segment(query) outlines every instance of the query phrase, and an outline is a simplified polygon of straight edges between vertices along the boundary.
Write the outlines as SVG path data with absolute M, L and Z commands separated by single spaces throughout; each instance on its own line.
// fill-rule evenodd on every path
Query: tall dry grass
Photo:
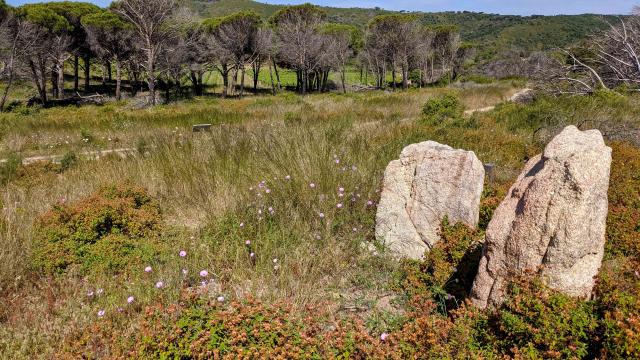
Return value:
M 94 161 L 83 160 L 63 173 L 36 172 L 10 181 L 0 191 L 3 210 L 0 226 L 0 293 L 5 301 L 0 306 L 0 352 L 14 358 L 50 356 L 68 334 L 90 327 L 99 309 L 115 312 L 129 296 L 135 296 L 137 307 L 132 317 L 141 316 L 143 304 L 176 301 L 184 281 L 183 268 L 194 276 L 203 268 L 211 272 L 220 288 L 215 295 L 241 298 L 252 296 L 267 301 L 286 301 L 298 306 L 355 296 L 363 301 L 387 292 L 396 266 L 379 247 L 377 256 L 364 248 L 377 245 L 373 240 L 375 209 L 368 201 L 376 202 L 384 168 L 407 145 L 418 141 L 433 140 L 476 151 L 482 161 L 499 163 L 508 179 L 534 146 L 528 137 L 512 133 L 489 116 L 470 118 L 468 123 L 427 126 L 416 124 L 422 104 L 431 96 L 446 90 L 418 90 L 405 93 L 385 94 L 314 95 L 303 98 L 290 95 L 221 100 L 207 99 L 137 111 L 115 106 L 44 110 L 28 117 L 9 115 L 3 122 L 2 148 L 24 154 L 116 147 L 101 138 L 119 138 L 117 146 L 134 146 L 141 151 L 125 160 L 115 157 Z M 156 260 L 152 276 L 140 270 L 121 277 L 88 277 L 73 273 L 57 277 L 45 277 L 33 269 L 30 261 L 35 234 L 33 221 L 62 199 L 70 203 L 86 197 L 102 185 L 126 180 L 144 187 L 161 202 L 167 229 L 162 237 L 170 250 Z M 457 91 L 465 104 L 484 104 L 502 97 L 511 89 L 501 88 L 487 95 L 465 90 Z M 189 125 L 204 122 L 217 124 L 210 133 L 191 133 Z M 48 145 L 67 136 L 74 139 L 71 143 L 49 149 Z M 85 293 L 103 288 L 104 296 L 89 299 Z M 162 292 L 152 286 L 160 279 L 167 285 Z M 123 321 L 123 331 L 133 331 L 131 324 Z M 190 254 L 184 259 L 177 256 L 179 249 Z M 92 135 L 89 144 L 78 138 Z M 249 257 L 249 250 L 255 253 L 255 264 Z

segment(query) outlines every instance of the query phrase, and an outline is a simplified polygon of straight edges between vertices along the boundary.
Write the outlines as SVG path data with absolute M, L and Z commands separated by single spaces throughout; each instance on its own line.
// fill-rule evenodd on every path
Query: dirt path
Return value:
M 116 149 L 93 151 L 89 151 L 81 152 L 77 155 L 84 158 L 94 159 L 98 159 L 105 156 L 113 154 L 117 155 L 124 158 L 135 153 L 137 150 L 133 148 L 120 148 Z M 49 155 L 47 156 L 39 156 L 29 157 L 22 159 L 22 164 L 27 165 L 42 161 L 47 161 L 57 163 L 61 161 L 64 155 Z M 0 163 L 6 163 L 9 159 L 0 159 Z
M 466 115 L 471 115 L 478 112 L 480 113 L 484 112 L 488 112 L 493 110 L 495 109 L 495 105 L 490 106 L 481 108 L 468 110 L 463 113 Z M 512 102 L 516 100 L 521 96 L 531 91 L 533 89 L 525 88 L 521 90 L 520 90 L 507 99 L 506 102 Z
M 472 109 L 464 111 L 464 116 L 469 116 L 479 112 L 488 112 L 494 110 L 496 105 L 492 105 L 487 107 Z M 527 93 L 533 89 L 525 88 L 518 91 L 508 98 L 505 102 L 512 102 L 516 100 L 521 96 Z M 355 125 L 357 129 L 373 126 L 380 125 L 381 121 L 375 121 L 367 122 Z M 398 121 L 402 124 L 408 123 L 416 119 L 414 118 L 405 118 Z
M 136 153 L 136 149 L 132 148 L 121 148 L 116 149 L 82 152 L 78 154 L 80 157 L 92 159 L 98 159 L 107 155 L 115 154 L 124 158 Z M 48 161 L 57 163 L 61 161 L 64 155 L 50 155 L 46 156 L 35 156 L 22 159 L 22 164 L 27 165 L 42 161 Z M 478 112 L 487 112 L 495 109 L 495 105 L 476 109 L 466 110 L 464 114 L 468 116 Z M 514 94 L 508 99 L 505 101 L 510 102 L 516 100 L 517 98 L 532 90 L 526 87 L 525 89 L 520 90 Z M 380 125 L 381 121 L 373 121 L 356 125 L 357 128 Z M 410 122 L 414 120 L 413 118 L 405 118 L 398 121 L 402 124 Z M 0 159 L 0 164 L 8 162 L 8 159 Z

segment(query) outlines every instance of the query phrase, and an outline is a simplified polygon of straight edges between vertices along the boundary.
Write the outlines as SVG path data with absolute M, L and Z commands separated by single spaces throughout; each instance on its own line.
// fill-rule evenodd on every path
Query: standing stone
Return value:
M 486 237 L 478 273 L 474 282 L 471 298 L 477 307 L 495 306 L 501 303 L 505 284 L 511 276 L 522 274 L 524 270 L 538 271 L 546 285 L 572 296 L 589 297 L 604 253 L 605 231 L 608 202 L 607 197 L 612 150 L 606 146 L 599 130 L 581 131 L 573 126 L 568 126 L 548 144 L 543 153 L 530 160 L 519 177 L 495 212 L 486 232 Z
M 438 234 L 442 219 L 447 216 L 451 223 L 461 222 L 470 227 L 476 228 L 479 218 L 479 207 L 484 179 L 484 170 L 483 165 L 472 151 L 459 150 L 431 141 L 410 145 L 403 149 L 399 160 L 391 161 L 385 171 L 383 188 L 376 218 L 376 238 L 397 256 L 418 259 L 440 239 Z

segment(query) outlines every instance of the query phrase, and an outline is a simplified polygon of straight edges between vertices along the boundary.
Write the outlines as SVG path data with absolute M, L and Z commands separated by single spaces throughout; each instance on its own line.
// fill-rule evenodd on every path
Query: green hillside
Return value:
M 467 12 L 441 12 L 437 13 L 417 12 L 425 24 L 454 24 L 458 26 L 464 40 L 481 45 L 481 53 L 487 56 L 506 50 L 514 49 L 528 51 L 546 50 L 558 47 L 563 47 L 579 41 L 593 33 L 604 29 L 608 26 L 604 20 L 615 22 L 617 17 L 588 14 L 582 15 L 537 16 L 527 16 L 503 15 Z M 242 10 L 252 10 L 267 19 L 284 5 L 265 4 L 249 0 L 192 0 L 192 8 L 205 17 L 227 15 Z M 382 9 L 344 8 L 325 7 L 329 17 L 330 21 L 360 26 L 364 26 L 374 16 L 390 12 Z
M 266 4 L 250 0 L 192 0 L 193 8 L 199 13 L 204 16 L 221 16 L 226 15 L 243 10 L 251 10 L 259 14 L 265 18 L 269 17 L 284 6 L 282 5 L 276 5 Z M 342 8 L 324 7 L 328 14 L 330 21 L 334 22 L 351 24 L 361 26 L 365 24 L 372 18 L 377 15 L 384 14 L 390 12 L 380 9 L 348 8 Z

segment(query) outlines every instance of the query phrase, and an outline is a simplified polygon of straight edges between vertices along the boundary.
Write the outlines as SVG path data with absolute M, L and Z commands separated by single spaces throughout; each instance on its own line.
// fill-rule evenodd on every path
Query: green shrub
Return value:
M 463 76 L 459 78 L 459 81 L 463 83 L 468 82 L 472 82 L 478 84 L 490 84 L 496 81 L 492 78 L 481 74 L 469 74 Z
M 18 103 L 12 103 L 7 109 L 7 110 L 20 115 L 27 116 L 36 114 L 40 111 L 41 107 L 40 105 L 28 105 L 28 104 L 24 102 L 20 102 Z
M 427 298 L 435 302 L 440 313 L 446 314 L 449 309 L 457 308 L 464 300 L 475 276 L 481 253 L 481 248 L 478 241 L 481 234 L 477 231 L 472 230 L 460 223 L 450 225 L 446 217 L 442 222 L 440 232 L 441 240 L 433 246 L 429 252 L 425 254 L 425 258 L 423 262 L 407 261 L 403 263 L 400 288 L 409 295 L 418 299 Z
M 482 230 L 486 230 L 490 221 L 491 221 L 494 212 L 497 208 L 504 197 L 509 187 L 504 186 L 490 186 L 484 189 L 480 205 L 479 218 L 478 228 Z
M 450 94 L 443 94 L 429 99 L 422 109 L 423 121 L 429 124 L 439 124 L 450 119 L 457 119 L 463 116 L 464 108 L 460 100 L 457 96 Z
M 284 115 L 284 122 L 289 125 L 293 125 L 302 123 L 302 116 L 300 113 L 296 112 L 286 112 Z
M 78 159 L 77 155 L 72 151 L 68 151 L 70 152 L 65 153 L 60 162 L 60 172 L 63 172 L 67 170 L 77 163 Z
M 590 354 L 590 347 L 597 338 L 596 333 L 598 325 L 597 317 L 593 303 L 570 297 L 547 288 L 538 277 L 525 276 L 514 280 L 508 286 L 506 300 L 489 321 L 492 326 L 497 345 L 502 353 L 518 358 L 583 358 Z
M 95 139 L 94 138 L 94 137 L 89 130 L 85 129 L 81 129 L 81 140 L 85 143 L 93 143 Z
M 6 162 L 0 163 L 0 185 L 4 185 L 10 181 L 16 178 L 18 170 L 22 166 L 22 161 L 21 157 L 16 154 L 10 154 L 6 160 Z
M 601 90 L 596 90 L 593 94 L 594 98 L 613 107 L 620 106 L 624 106 L 629 103 L 628 98 L 621 94 L 615 91 L 609 90 L 599 89 Z
M 161 215 L 159 205 L 143 189 L 127 184 L 120 184 L 101 188 L 94 194 L 85 199 L 73 204 L 57 204 L 39 219 L 33 262 L 36 267 L 47 273 L 63 273 L 73 266 L 79 266 L 82 273 L 118 273 L 130 266 L 150 261 L 157 253 L 159 249 L 158 237 L 161 224 Z

